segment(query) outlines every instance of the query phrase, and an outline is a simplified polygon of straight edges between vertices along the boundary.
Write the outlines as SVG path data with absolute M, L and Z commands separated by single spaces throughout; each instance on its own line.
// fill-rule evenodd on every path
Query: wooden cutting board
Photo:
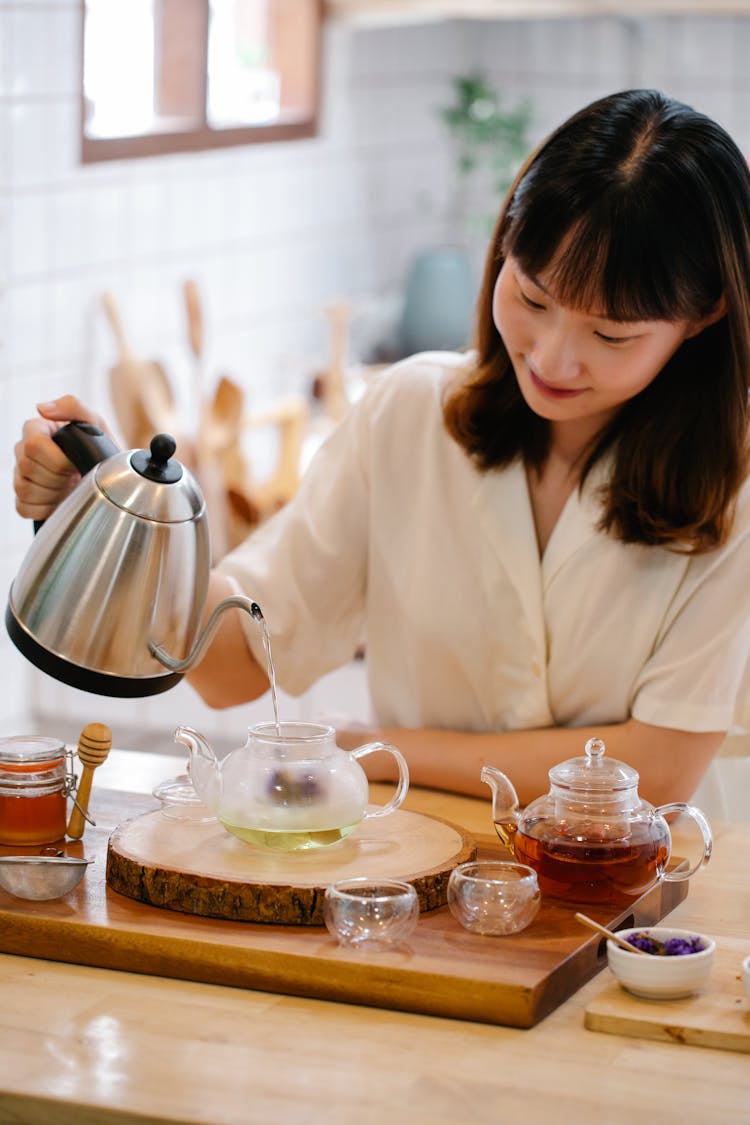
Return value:
M 736 940 L 717 938 L 715 961 L 709 980 L 700 993 L 677 1000 L 650 1000 L 633 996 L 623 989 L 607 969 L 609 979 L 605 988 L 585 1009 L 584 1024 L 591 1030 L 632 1037 L 666 1041 L 750 1053 L 750 1001 L 744 995 L 741 978 L 741 961 L 747 954 L 747 944 Z
M 34 902 L 22 900 L 0 890 L 0 948 L 2 952 L 188 980 L 525 1028 L 535 1025 L 600 970 L 605 965 L 604 942 L 574 919 L 575 908 L 547 900 L 527 930 L 509 937 L 481 937 L 464 930 L 444 906 L 421 914 L 414 933 L 403 946 L 381 952 L 341 948 L 323 927 L 266 924 L 216 919 L 158 908 L 121 895 L 107 886 L 105 875 L 108 840 L 125 821 L 156 808 L 154 799 L 99 789 L 93 810 L 98 827 L 87 826 L 83 842 L 67 843 L 66 853 L 94 858 L 78 888 L 60 900 Z M 609 927 L 655 924 L 687 896 L 687 882 L 661 883 L 624 911 L 589 908 L 587 913 Z M 509 858 L 495 837 L 477 836 L 479 857 Z

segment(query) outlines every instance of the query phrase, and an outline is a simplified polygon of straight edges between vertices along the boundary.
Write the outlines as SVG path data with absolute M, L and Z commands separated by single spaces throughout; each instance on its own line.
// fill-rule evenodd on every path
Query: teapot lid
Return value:
M 134 450 L 111 457 L 96 466 L 96 483 L 112 503 L 133 515 L 149 520 L 166 523 L 190 522 L 200 514 L 204 506 L 203 496 L 192 474 L 173 457 L 176 447 L 174 439 L 168 434 L 157 434 L 151 441 L 149 450 Z
M 584 749 L 585 756 L 569 759 L 552 768 L 549 772 L 550 781 L 556 786 L 580 791 L 613 792 L 636 788 L 640 776 L 637 771 L 625 763 L 617 760 L 605 758 L 606 749 L 603 740 L 596 738 L 587 740 Z

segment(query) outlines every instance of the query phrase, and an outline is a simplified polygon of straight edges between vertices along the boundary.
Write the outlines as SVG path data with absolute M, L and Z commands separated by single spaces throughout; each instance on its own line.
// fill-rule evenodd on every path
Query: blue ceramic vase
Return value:
M 469 255 L 460 248 L 446 245 L 428 249 L 418 254 L 411 265 L 407 278 L 404 304 L 400 324 L 400 344 L 403 354 L 427 350 L 456 350 L 469 345 L 477 288 Z

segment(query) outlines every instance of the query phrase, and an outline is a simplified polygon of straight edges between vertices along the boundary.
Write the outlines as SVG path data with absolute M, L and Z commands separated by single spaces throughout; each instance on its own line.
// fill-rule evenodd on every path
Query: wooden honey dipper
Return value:
M 83 835 L 85 827 L 85 817 L 88 807 L 94 770 L 105 761 L 111 748 L 112 736 L 110 729 L 102 723 L 91 723 L 84 728 L 79 737 L 77 754 L 83 768 L 66 834 L 73 839 L 80 839 Z

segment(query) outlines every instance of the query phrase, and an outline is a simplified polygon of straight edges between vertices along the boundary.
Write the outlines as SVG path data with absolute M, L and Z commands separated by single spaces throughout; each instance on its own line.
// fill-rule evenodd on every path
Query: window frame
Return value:
M 312 0 L 312 35 L 305 47 L 309 54 L 305 64 L 311 68 L 312 82 L 309 111 L 303 116 L 295 115 L 285 122 L 283 106 L 280 120 L 269 124 L 249 125 L 214 128 L 208 124 L 206 114 L 208 19 L 203 22 L 204 41 L 202 45 L 203 71 L 197 80 L 196 88 L 203 84 L 203 120 L 196 128 L 138 134 L 119 137 L 91 137 L 86 134 L 86 101 L 84 85 L 84 55 L 86 0 L 80 0 L 80 157 L 82 165 L 106 161 L 215 150 L 228 147 L 304 139 L 318 135 L 320 112 L 324 0 Z M 274 0 L 280 11 L 291 11 L 291 6 L 299 0 Z M 209 0 L 203 0 L 207 13 Z

